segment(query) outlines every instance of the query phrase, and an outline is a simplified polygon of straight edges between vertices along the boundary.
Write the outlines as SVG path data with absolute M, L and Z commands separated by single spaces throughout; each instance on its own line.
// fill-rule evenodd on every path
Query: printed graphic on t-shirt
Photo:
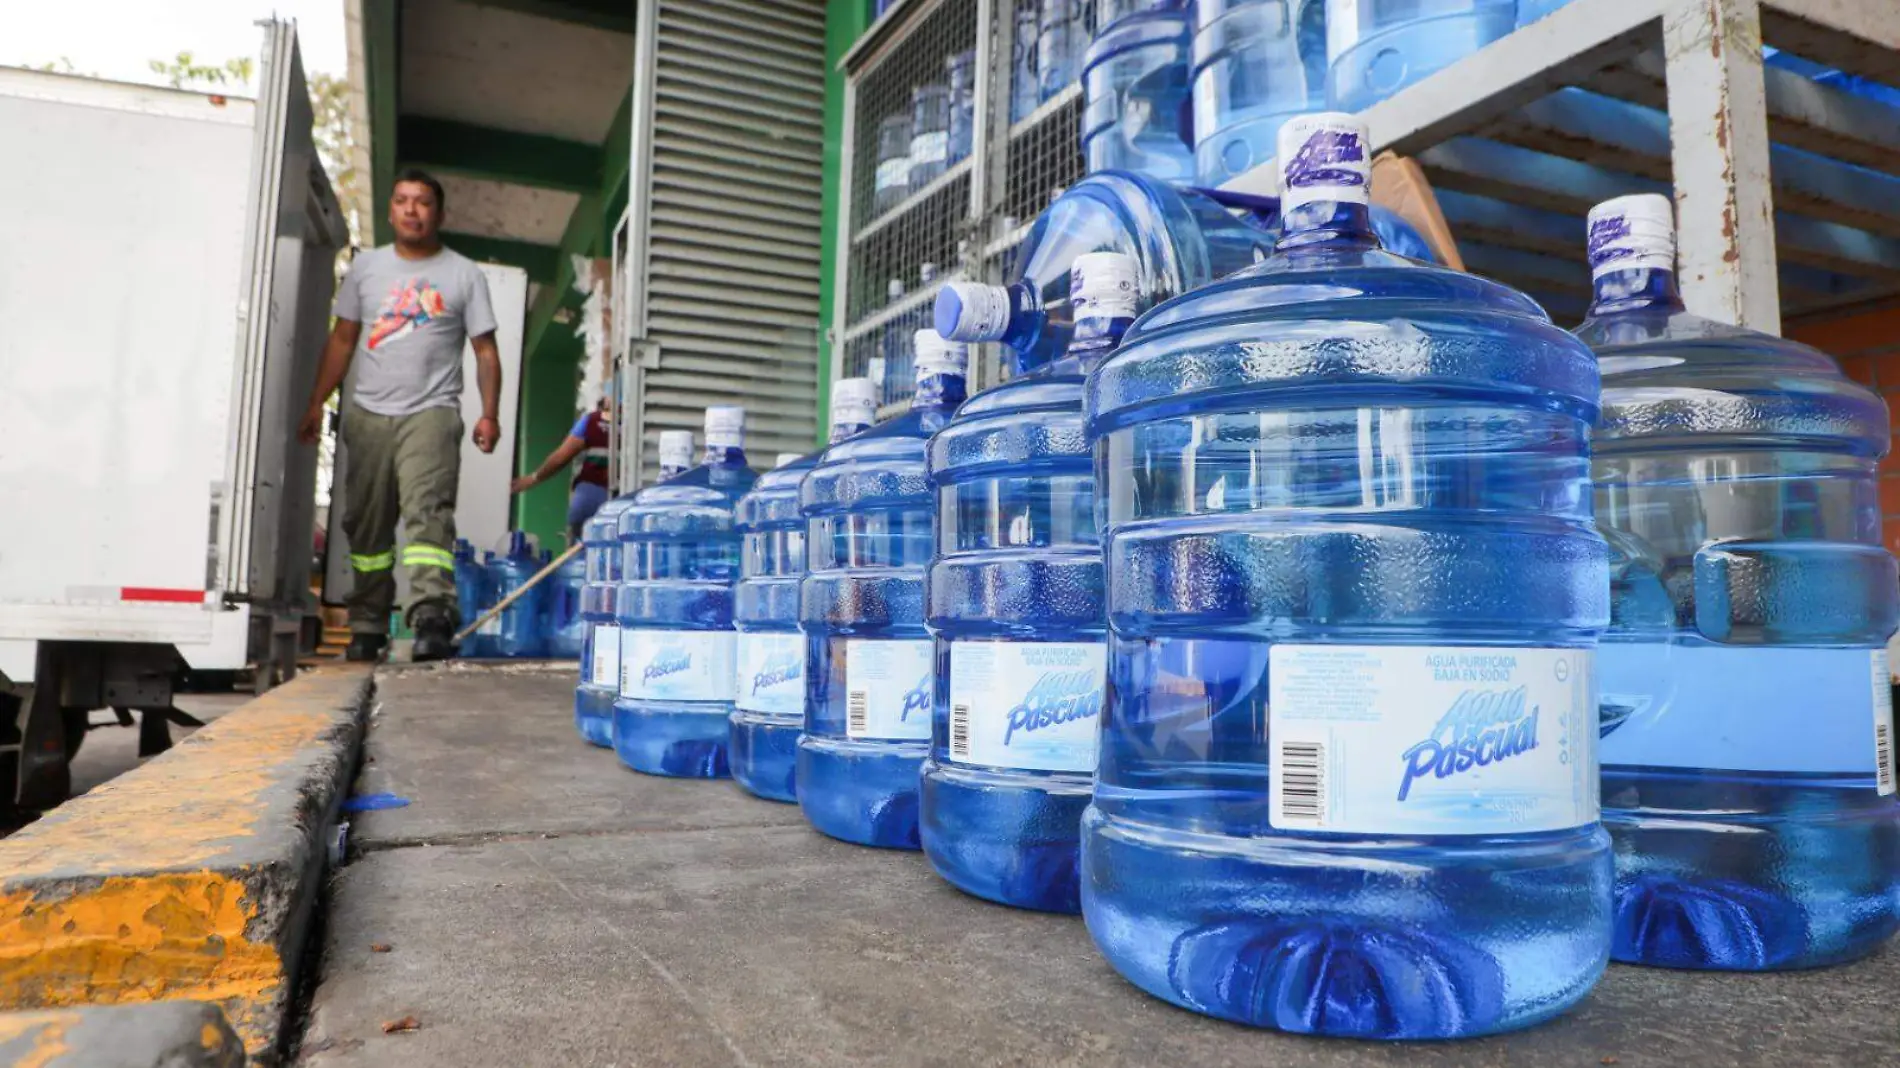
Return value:
M 445 312 L 445 303 L 442 293 L 424 278 L 416 277 L 397 284 L 385 298 L 371 327 L 366 343 L 367 349 L 376 350 L 382 343 L 398 339 Z

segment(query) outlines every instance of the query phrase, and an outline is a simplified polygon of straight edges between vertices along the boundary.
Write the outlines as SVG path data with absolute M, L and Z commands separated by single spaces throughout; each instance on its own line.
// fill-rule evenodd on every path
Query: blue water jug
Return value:
M 934 505 L 925 470 L 925 444 L 966 397 L 967 350 L 927 330 L 916 332 L 915 393 L 908 413 L 824 450 L 800 487 L 800 507 L 807 524 L 808 571 L 801 584 L 800 622 L 807 641 L 806 728 L 797 745 L 797 798 L 814 828 L 833 837 L 865 845 L 918 849 L 918 772 L 929 745 L 936 658 L 924 622 L 924 570 L 931 557 Z
M 908 189 L 912 192 L 919 190 L 944 173 L 949 166 L 950 106 L 950 91 L 946 83 L 933 83 L 914 87 L 911 97 L 911 135 L 909 159 Z
M 615 609 L 620 557 L 617 516 L 633 502 L 631 494 L 607 501 L 581 527 L 586 581 L 582 589 L 581 609 L 584 622 L 584 644 L 575 699 L 576 726 L 583 739 L 602 748 L 611 746 L 612 706 L 618 690 L 620 660 L 618 623 Z
M 1034 2 L 1017 3 L 1012 45 L 1010 83 L 1010 120 L 1012 124 L 1022 121 L 1034 111 L 1040 102 L 1040 85 L 1037 70 L 1037 42 L 1039 15 L 1039 4 Z
M 1151 6 L 1132 10 L 1106 25 L 1090 43 L 1083 60 L 1084 105 L 1082 139 L 1088 172 L 1115 170 L 1139 173 L 1162 181 L 1187 182 L 1194 177 L 1192 114 L 1189 95 L 1189 48 L 1192 14 L 1189 0 L 1159 0 Z
M 550 658 L 579 660 L 584 650 L 587 623 L 583 607 L 583 597 L 588 578 L 585 559 L 578 555 L 567 560 L 544 582 L 550 587 L 547 595 L 545 625 L 547 654 Z
M 545 621 L 547 590 L 545 582 L 528 589 L 485 626 L 487 655 L 508 658 L 536 658 L 546 655 Z M 487 567 L 489 606 L 497 605 L 523 587 L 541 570 L 542 564 L 530 536 L 521 530 L 510 533 L 508 552 L 493 558 Z
M 1093 465 L 1082 417 L 1083 376 L 1113 347 L 1134 319 L 1136 263 L 1125 254 L 1108 252 L 1078 256 L 1071 285 L 1075 333 L 1067 357 L 1043 371 L 1020 376 L 967 402 L 929 445 L 929 473 L 939 501 L 939 550 L 929 572 L 926 605 L 938 661 L 932 746 L 920 780 L 922 846 L 936 872 L 965 892 L 1017 907 L 1063 912 L 1079 912 L 1077 856 L 1080 819 L 1092 791 L 1106 659 L 1103 567 L 1095 526 Z
M 1326 25 L 1329 67 L 1328 104 L 1344 111 L 1361 111 L 1509 34 L 1516 26 L 1517 12 L 1515 0 L 1327 0 Z
M 974 50 L 966 50 L 954 54 L 946 59 L 946 82 L 949 98 L 948 143 L 948 164 L 953 165 L 969 156 L 973 148 L 975 104 L 975 89 Z
M 1036 221 L 1017 251 L 1010 282 L 1000 286 L 959 280 L 948 282 L 936 297 L 933 320 L 938 332 L 956 342 L 999 342 L 1013 350 L 1013 363 L 1028 370 L 1046 366 L 1065 352 L 1071 332 L 1069 290 L 1071 269 L 1078 255 L 1096 251 L 1122 252 L 1136 259 L 1137 309 L 1144 309 L 1259 261 L 1272 249 L 1272 238 L 1251 222 L 1240 219 L 1205 195 L 1132 173 L 1104 172 L 1091 175 L 1064 191 Z
M 1058 95 L 1078 78 L 1081 60 L 1089 40 L 1087 21 L 1087 0 L 1039 0 L 1040 11 L 1036 37 L 1036 69 L 1040 100 L 1046 101 Z
M 1889 415 L 1881 398 L 1843 377 L 1831 359 L 1807 346 L 1687 314 L 1676 287 L 1671 204 L 1660 195 L 1609 200 L 1588 216 L 1596 302 L 1578 334 L 1597 352 L 1603 375 L 1603 412 L 1596 436 L 1597 520 L 1612 549 L 1612 624 L 1599 653 L 1604 821 L 1616 844 L 1615 959 L 1670 967 L 1751 970 L 1816 967 L 1864 956 L 1892 934 L 1900 920 L 1900 815 L 1894 794 L 1890 673 L 1884 646 L 1900 621 L 1900 574 L 1882 542 L 1876 464 L 1889 448 Z
M 1223 184 L 1272 159 L 1278 128 L 1290 117 L 1319 109 L 1325 103 L 1326 69 L 1326 0 L 1197 0 L 1191 70 L 1195 167 L 1200 184 L 1211 187 Z
M 466 540 L 458 538 L 453 545 L 454 571 L 459 618 L 458 631 L 474 623 L 491 602 L 487 599 L 485 566 L 477 559 L 473 545 Z M 467 658 L 486 657 L 486 636 L 478 630 L 462 641 L 458 655 Z
M 797 741 L 804 728 L 807 689 L 805 640 L 799 626 L 799 586 L 806 569 L 805 524 L 799 505 L 799 486 L 820 455 L 783 454 L 777 467 L 763 475 L 738 506 L 737 522 L 743 541 L 743 576 L 737 590 L 735 625 L 738 632 L 738 676 L 735 710 L 731 718 L 730 762 L 734 780 L 754 795 L 774 801 L 796 802 Z M 830 442 L 837 444 L 869 428 L 874 421 L 875 391 L 869 379 L 851 377 L 832 386 Z
M 1350 115 L 1327 114 L 1290 119 L 1280 133 L 1286 231 L 1270 261 L 1150 310 L 1086 384 L 1086 408 L 1100 486 L 1112 642 L 1097 787 L 1082 829 L 1082 904 L 1090 932 L 1112 964 L 1149 993 L 1211 1016 L 1293 1031 L 1383 1039 L 1451 1038 L 1526 1026 L 1575 1004 L 1601 975 L 1609 947 L 1610 849 L 1597 817 L 1592 655 L 1608 614 L 1607 551 L 1593 524 L 1586 472 L 1599 388 L 1594 359 L 1524 295 L 1482 278 L 1419 264 L 1381 250 L 1368 222 L 1366 129 Z
M 727 743 L 735 679 L 732 588 L 739 576 L 739 539 L 733 524 L 733 505 L 752 487 L 755 476 L 746 463 L 743 441 L 744 408 L 712 405 L 705 412 L 705 449 L 702 464 L 641 491 L 619 518 L 623 576 L 616 601 L 620 630 L 622 668 L 619 695 L 614 703 L 613 746 L 621 761 L 638 772 L 676 777 L 721 778 L 728 774 Z

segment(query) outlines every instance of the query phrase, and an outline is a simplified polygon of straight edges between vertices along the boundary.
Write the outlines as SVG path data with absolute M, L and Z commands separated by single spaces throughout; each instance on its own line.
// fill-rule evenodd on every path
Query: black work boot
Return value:
M 377 662 L 383 658 L 387 642 L 386 635 L 367 633 L 353 633 L 345 652 L 346 660 L 352 662 Z
M 412 660 L 422 662 L 446 659 L 455 655 L 457 648 L 453 640 L 454 628 L 448 613 L 439 606 L 423 605 L 414 612 L 411 625 L 415 637 L 412 648 Z

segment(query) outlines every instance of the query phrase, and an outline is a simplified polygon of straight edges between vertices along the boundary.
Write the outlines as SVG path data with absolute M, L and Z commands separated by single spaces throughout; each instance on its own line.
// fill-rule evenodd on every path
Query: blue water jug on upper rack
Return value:
M 1108 682 L 1095 793 L 1082 825 L 1081 900 L 1089 931 L 1112 965 L 1148 992 L 1196 1011 L 1260 1027 L 1374 1039 L 1454 1038 L 1529 1026 L 1578 1002 L 1602 973 L 1609 954 L 1611 851 L 1597 817 L 1593 652 L 1608 617 L 1608 552 L 1591 519 L 1589 431 L 1599 403 L 1596 360 L 1525 296 L 1488 280 L 1403 259 L 1381 249 L 1370 225 L 1366 128 L 1350 115 L 1326 114 L 1290 119 L 1279 133 L 1285 231 L 1270 260 L 1149 310 L 1085 384 L 1108 587 Z
M 1191 72 L 1195 169 L 1199 185 L 1217 187 L 1267 162 L 1274 154 L 1278 129 L 1288 118 L 1319 109 L 1325 102 L 1326 46 L 1326 0 L 1196 0 Z
M 1103 24 L 1084 55 L 1082 77 L 1084 97 L 1082 141 L 1088 173 L 1109 170 L 1131 171 L 1166 181 L 1187 182 L 1194 179 L 1192 117 L 1189 93 L 1189 45 L 1193 12 L 1193 0 L 1162 0 L 1120 7 L 1103 0 L 1097 5 Z
M 1251 222 L 1238 218 L 1206 195 L 1145 176 L 1121 172 L 1101 172 L 1070 186 L 1038 217 L 1016 251 L 1012 275 L 1004 286 L 957 280 L 947 283 L 936 298 L 933 321 L 939 334 L 958 342 L 1000 342 L 1015 352 L 1016 365 L 1026 370 L 1046 366 L 1065 352 L 1072 332 L 1069 293 L 1071 271 L 1078 255 L 1100 251 L 1120 252 L 1133 258 L 1138 311 L 1264 259 L 1272 247 L 1272 237 Z
M 1519 20 L 1516 0 L 1327 0 L 1325 21 L 1328 65 L 1327 105 L 1340 110 L 1360 112 L 1511 33 Z
M 1685 311 L 1676 283 L 1672 208 L 1663 196 L 1636 196 L 1605 202 L 1588 215 L 1595 302 L 1577 334 L 1596 351 L 1603 375 L 1603 414 L 1594 439 L 1597 521 L 1612 548 L 1612 623 L 1599 652 L 1604 822 L 1616 844 L 1615 959 L 1668 967 L 1741 970 L 1807 968 L 1864 957 L 1900 928 L 1900 804 L 1896 804 L 1888 640 L 1900 623 L 1900 572 L 1883 544 L 1876 466 L 1890 447 L 1889 413 L 1879 396 L 1845 378 L 1830 358 L 1799 343 L 1697 317 Z

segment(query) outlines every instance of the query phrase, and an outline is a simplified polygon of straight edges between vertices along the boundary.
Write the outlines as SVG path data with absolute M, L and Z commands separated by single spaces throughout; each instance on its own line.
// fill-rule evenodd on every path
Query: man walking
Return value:
M 414 659 L 431 660 L 451 656 L 457 612 L 452 551 L 461 437 L 462 350 L 465 339 L 475 351 L 483 414 L 473 427 L 472 440 L 484 452 L 491 452 L 499 438 L 500 357 L 495 343 L 496 322 L 484 277 L 472 262 L 442 245 L 439 235 L 445 204 L 441 185 L 428 174 L 414 169 L 401 172 L 393 183 L 388 218 L 397 238 L 393 245 L 362 252 L 351 264 L 335 298 L 334 322 L 299 435 L 310 444 L 321 435 L 325 402 L 356 362 L 355 388 L 341 415 L 341 438 L 348 449 L 343 527 L 348 538 L 355 585 L 348 600 L 351 635 L 347 659 L 373 661 L 383 654 L 395 592 L 395 527 L 400 515 L 407 540 L 399 561 L 408 571 L 411 595 L 406 619 L 415 636 Z

